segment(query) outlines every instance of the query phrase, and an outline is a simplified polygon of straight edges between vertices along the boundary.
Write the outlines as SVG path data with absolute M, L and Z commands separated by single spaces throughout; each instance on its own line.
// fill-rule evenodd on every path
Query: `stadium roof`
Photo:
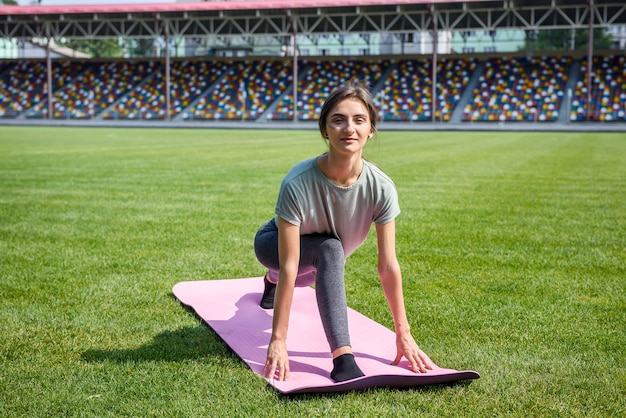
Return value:
M 197 37 L 210 35 L 225 36 L 289 36 L 295 32 L 306 35 L 341 33 L 407 33 L 433 29 L 434 18 L 439 30 L 495 30 L 508 28 L 535 29 L 580 28 L 589 26 L 589 2 L 593 8 L 594 27 L 606 27 L 618 24 L 626 24 L 626 3 L 615 0 L 495 0 L 489 1 L 419 0 L 282 0 L 222 0 L 205 2 L 44 6 L 0 6 L 0 38 L 64 37 L 154 37 L 163 35 L 165 29 L 170 36 Z

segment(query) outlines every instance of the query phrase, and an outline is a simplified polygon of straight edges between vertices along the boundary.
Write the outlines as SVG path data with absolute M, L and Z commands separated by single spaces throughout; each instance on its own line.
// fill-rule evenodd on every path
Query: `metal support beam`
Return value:
M 165 119 L 170 121 L 171 109 L 171 91 L 170 68 L 169 38 L 169 21 L 161 21 L 164 32 L 165 46 L 165 92 L 166 110 L 166 114 Z
M 297 24 L 296 20 L 291 14 L 289 10 L 286 10 L 285 13 L 290 24 L 291 28 L 291 35 L 290 39 L 293 46 L 293 70 L 293 82 L 292 86 L 293 94 L 293 121 L 296 122 L 298 121 L 298 56 L 297 33 Z M 287 54 L 289 50 L 287 47 Z
M 591 92 L 592 82 L 593 60 L 593 29 L 594 17 L 593 0 L 587 0 L 588 10 L 588 40 L 587 63 L 587 90 L 586 113 L 586 119 L 588 122 L 591 118 L 592 109 L 591 104 L 591 100 L 592 96 Z
M 45 22 L 45 28 L 47 40 L 46 45 L 46 62 L 47 84 L 47 92 L 48 114 L 48 119 L 52 119 L 54 111 L 53 95 L 52 82 L 52 69 L 50 47 L 51 40 L 50 33 L 50 26 L 49 22 Z
M 366 6 L 342 6 L 339 0 L 337 5 L 332 7 L 289 8 L 290 15 L 286 15 L 284 9 L 235 10 L 180 12 L 159 12 L 159 20 L 170 22 L 170 36 L 176 37 L 221 36 L 291 36 L 291 20 L 298 20 L 298 34 L 305 35 L 348 33 L 385 33 L 396 34 L 427 31 L 431 14 L 427 3 L 405 3 L 394 5 Z M 590 6 L 595 12 L 594 26 L 601 27 L 626 23 L 626 8 L 623 1 L 607 0 L 589 5 L 583 0 L 560 2 L 549 0 L 529 1 L 479 2 L 436 2 L 440 31 L 520 29 L 526 30 L 586 28 L 588 23 L 585 17 Z M 30 14 L 14 13 L 21 9 L 10 6 L 0 6 L 0 37 L 28 38 L 44 36 L 38 26 L 41 20 L 51 23 L 50 34 L 53 38 L 112 38 L 116 37 L 137 38 L 153 38 L 159 35 L 156 14 L 137 12 L 132 14 L 132 20 L 127 12 L 107 13 L 106 18 L 101 14 L 88 13 L 78 14 L 44 14 L 39 21 Z
M 434 4 L 430 6 L 430 10 L 432 18 L 433 25 L 432 30 L 432 45 L 433 49 L 432 56 L 432 96 L 431 100 L 432 112 L 432 122 L 436 122 L 437 102 L 437 64 L 438 34 L 438 30 L 437 15 Z

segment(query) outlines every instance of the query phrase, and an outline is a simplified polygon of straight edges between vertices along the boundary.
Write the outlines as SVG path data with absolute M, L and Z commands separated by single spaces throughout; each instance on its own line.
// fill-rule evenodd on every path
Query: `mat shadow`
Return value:
M 171 331 L 164 331 L 153 337 L 152 341 L 135 348 L 121 349 L 91 349 L 81 353 L 81 360 L 91 362 L 114 362 L 118 363 L 152 361 L 176 362 L 219 356 L 231 359 L 238 358 L 215 332 L 204 324 L 200 323 L 196 326 L 186 327 Z
M 188 327 L 173 331 L 166 331 L 156 335 L 150 343 L 142 345 L 136 348 L 124 349 L 111 349 L 107 350 L 95 349 L 85 351 L 81 355 L 82 360 L 92 362 L 115 362 L 122 363 L 129 362 L 156 361 L 175 362 L 190 360 L 219 355 L 230 358 L 234 357 L 224 343 L 202 324 L 196 327 Z

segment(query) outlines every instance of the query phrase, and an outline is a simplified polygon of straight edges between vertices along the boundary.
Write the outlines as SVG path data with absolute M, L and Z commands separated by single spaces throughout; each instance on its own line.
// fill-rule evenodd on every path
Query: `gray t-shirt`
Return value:
M 317 164 L 316 157 L 299 163 L 290 170 L 282 182 L 278 197 L 275 211 L 277 215 L 290 223 L 300 227 L 300 235 L 316 233 L 330 234 L 341 240 L 346 258 L 353 253 L 365 240 L 373 223 L 384 224 L 393 220 L 400 212 L 397 191 L 392 180 L 373 164 L 363 160 L 363 170 L 356 182 L 348 187 L 338 186 L 324 176 Z

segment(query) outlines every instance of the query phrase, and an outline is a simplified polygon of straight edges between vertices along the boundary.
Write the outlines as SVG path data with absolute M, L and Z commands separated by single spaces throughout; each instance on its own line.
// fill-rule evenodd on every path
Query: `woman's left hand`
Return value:
M 395 359 L 392 364 L 394 365 L 398 365 L 403 356 L 410 362 L 412 370 L 416 373 L 420 372 L 425 374 L 427 370 L 432 370 L 432 365 L 428 358 L 425 354 L 419 347 L 410 333 L 405 333 L 401 334 L 396 335 L 397 354 Z

